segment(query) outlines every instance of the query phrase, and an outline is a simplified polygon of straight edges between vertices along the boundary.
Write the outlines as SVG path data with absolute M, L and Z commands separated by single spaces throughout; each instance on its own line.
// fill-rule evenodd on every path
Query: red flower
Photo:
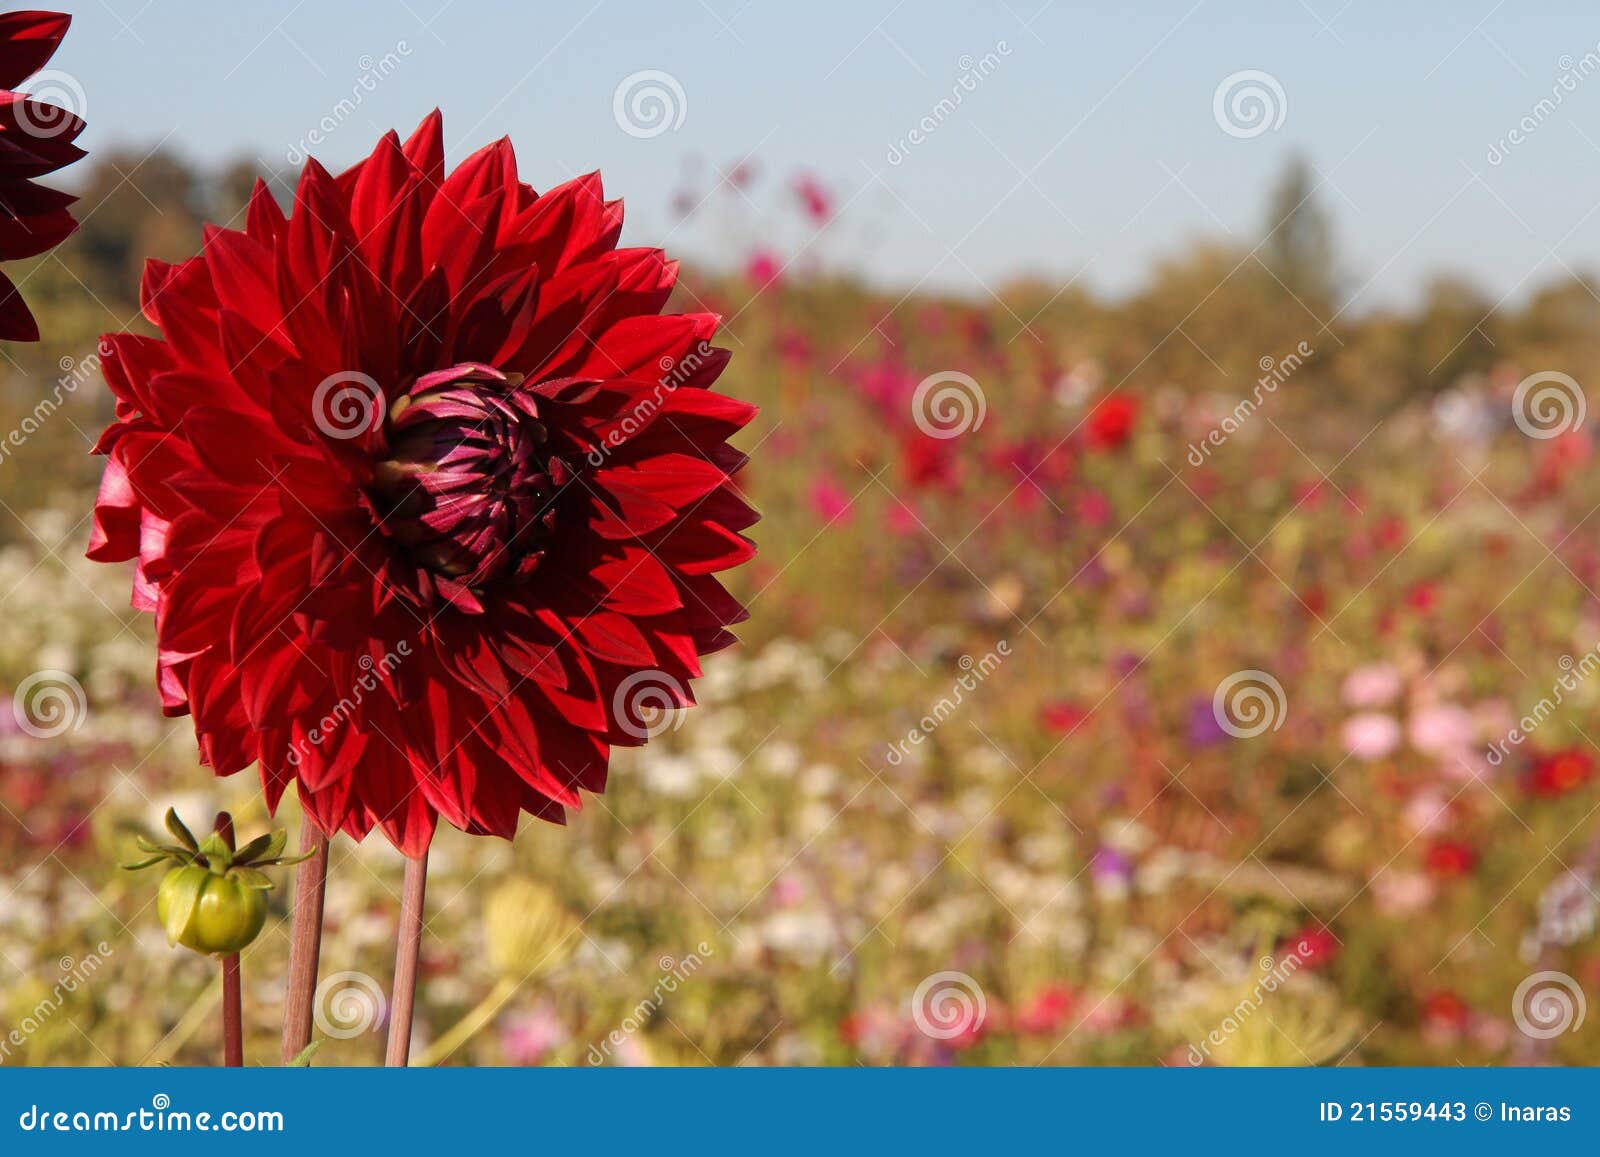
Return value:
M 288 218 L 258 181 L 244 232 L 209 228 L 199 257 L 146 268 L 143 311 L 167 340 L 113 334 L 103 365 L 118 411 L 96 450 L 109 455 L 89 555 L 98 560 L 136 559 L 134 604 L 157 615 L 159 685 L 168 715 L 193 714 L 202 760 L 223 776 L 257 763 L 272 808 L 291 781 L 318 826 L 361 838 L 375 825 L 408 856 L 425 851 L 439 816 L 467 832 L 513 835 L 522 810 L 555 822 L 605 783 L 610 746 L 643 743 L 659 708 L 687 706 L 700 655 L 727 645 L 745 612 L 712 575 L 753 556 L 742 531 L 757 519 L 731 485 L 744 457 L 725 444 L 755 409 L 709 389 L 729 355 L 711 346 L 715 315 L 661 315 L 677 272 L 658 250 L 615 248 L 623 217 L 592 174 L 540 195 L 519 181 L 509 140 L 485 147 L 447 176 L 437 111 L 403 144 L 391 131 L 369 158 L 336 178 L 308 161 Z
M 1523 783 L 1524 789 L 1531 795 L 1547 798 L 1556 798 L 1578 789 L 1588 783 L 1594 774 L 1594 760 L 1588 752 L 1579 748 L 1567 748 L 1539 756 L 1525 777 Z
M 0 208 L 0 261 L 36 256 L 58 245 L 77 227 L 67 208 L 77 197 L 33 184 L 33 179 L 56 171 L 85 155 L 73 142 L 85 125 L 71 110 L 13 91 L 48 62 L 66 33 L 71 16 L 54 12 L 20 11 L 0 15 L 0 142 Z M 33 341 L 39 338 L 38 326 L 15 285 L 0 273 L 0 340 Z
M 1097 449 L 1118 449 L 1125 445 L 1130 438 L 1139 413 L 1139 405 L 1136 399 L 1128 395 L 1112 394 L 1100 401 L 1089 413 L 1086 419 L 1086 434 L 1089 445 Z
M 1308 925 L 1289 937 L 1280 947 L 1287 952 L 1296 955 L 1303 966 L 1314 969 L 1324 967 L 1337 957 L 1341 947 L 1340 942 L 1325 925 Z
M 1430 1028 L 1450 1032 L 1459 1032 L 1465 1027 L 1471 1010 L 1464 1000 L 1453 992 L 1439 990 L 1427 994 L 1420 1003 L 1420 1013 L 1425 1025 Z
M 1043 705 L 1039 713 L 1040 722 L 1046 730 L 1060 734 L 1069 734 L 1077 730 L 1090 716 L 1089 712 L 1074 702 L 1067 700 L 1054 700 Z
M 1439 840 L 1431 844 L 1426 853 L 1426 864 L 1429 871 L 1442 878 L 1454 878 L 1464 876 L 1472 872 L 1478 861 L 1478 852 L 1468 844 L 1451 840 Z
M 1038 989 L 1016 1014 L 1013 1022 L 1020 1033 L 1036 1035 L 1057 1035 L 1067 1026 L 1076 1003 L 1076 993 L 1068 986 L 1057 981 Z

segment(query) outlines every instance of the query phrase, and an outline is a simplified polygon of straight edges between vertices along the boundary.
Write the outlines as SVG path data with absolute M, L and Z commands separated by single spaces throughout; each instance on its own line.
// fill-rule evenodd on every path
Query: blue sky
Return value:
M 338 121 L 312 153 L 334 168 L 360 156 L 383 128 L 408 128 L 439 104 L 454 157 L 506 133 L 514 139 L 526 178 L 540 188 L 595 167 L 629 204 L 628 238 L 700 257 L 748 244 L 777 189 L 752 207 L 726 195 L 685 226 L 670 213 L 671 195 L 693 174 L 752 155 L 770 182 L 803 167 L 827 179 L 847 207 L 834 229 L 805 248 L 806 259 L 861 271 L 889 285 L 982 290 L 1026 273 L 1121 293 L 1137 285 L 1156 260 L 1205 235 L 1252 239 L 1270 180 L 1293 152 L 1306 154 L 1323 180 L 1319 195 L 1337 223 L 1356 309 L 1411 299 L 1429 273 L 1449 269 L 1512 301 L 1568 269 L 1600 268 L 1600 73 L 1581 72 L 1584 55 L 1600 66 L 1600 12 L 1580 3 L 1379 3 L 1367 0 L 1073 4 L 815 0 L 797 5 L 721 0 L 659 4 L 411 0 L 240 4 L 183 0 L 89 0 L 54 63 L 85 91 L 89 146 L 165 144 L 198 161 L 249 152 L 280 168 L 325 117 Z M 614 118 L 614 97 L 623 79 L 644 70 L 669 74 L 681 92 L 681 124 L 650 137 L 629 135 Z M 1224 79 L 1250 69 L 1275 80 L 1273 128 L 1232 136 L 1216 120 L 1213 100 Z M 890 149 L 928 116 L 936 127 L 891 165 Z M 812 239 L 794 224 L 768 238 L 792 253 Z M 934 112 L 967 74 L 970 82 L 954 112 Z M 975 82 L 968 71 L 988 56 L 997 64 Z M 1526 117 L 1534 126 L 1519 143 L 1506 138 Z M 388 76 L 360 84 L 387 56 Z M 334 110 L 362 89 L 357 107 Z

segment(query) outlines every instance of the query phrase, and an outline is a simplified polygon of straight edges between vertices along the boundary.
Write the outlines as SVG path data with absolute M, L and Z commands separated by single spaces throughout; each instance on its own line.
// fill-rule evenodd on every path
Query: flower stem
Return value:
M 425 849 L 421 857 L 406 860 L 393 990 L 390 1005 L 390 1029 L 386 1057 L 388 1067 L 405 1067 L 408 1063 L 423 920 L 427 865 L 427 853 Z
M 282 1063 L 287 1064 L 299 1056 L 311 1041 L 313 1011 L 318 975 L 329 842 L 308 816 L 302 823 L 301 851 L 316 853 L 297 868 L 289 967 L 284 1004 L 284 1023 L 282 1041 Z
M 225 1067 L 243 1067 L 242 1004 L 240 964 L 240 954 L 234 953 L 222 957 L 224 1062 Z M 219 812 L 215 820 L 214 829 L 231 851 L 235 848 L 234 824 L 229 812 Z
M 521 986 L 516 978 L 502 976 L 486 997 L 447 1032 L 431 1043 L 416 1063 L 419 1067 L 436 1065 L 446 1059 L 490 1023 L 495 1016 Z

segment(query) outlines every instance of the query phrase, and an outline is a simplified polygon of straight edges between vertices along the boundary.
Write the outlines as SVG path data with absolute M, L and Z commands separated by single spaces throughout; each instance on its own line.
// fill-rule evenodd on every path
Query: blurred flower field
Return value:
M 1600 491 L 1581 385 L 1600 370 L 1600 300 L 1586 281 L 1551 287 L 1514 312 L 1444 280 L 1415 313 L 1340 318 L 1328 289 L 1272 249 L 1196 248 L 1155 271 L 1140 295 L 1112 304 L 1072 288 L 1017 283 L 977 301 L 874 291 L 831 274 L 827 246 L 850 243 L 815 177 L 794 182 L 796 209 L 820 243 L 751 251 L 747 270 L 686 275 L 683 307 L 717 309 L 734 359 L 722 387 L 764 407 L 744 442 L 761 556 L 732 581 L 753 615 L 696 689 L 699 709 L 662 719 L 652 744 L 617 759 L 609 788 L 564 830 L 526 825 L 514 846 L 443 831 L 433 848 L 416 1051 L 445 1064 L 1477 1064 L 1600 1062 L 1583 995 L 1600 987 L 1595 709 L 1600 703 Z M 214 781 L 196 760 L 191 722 L 160 716 L 150 626 L 126 607 L 127 574 L 82 561 L 94 467 L 81 454 L 110 407 L 96 380 L 74 383 L 100 329 L 129 317 L 95 225 L 183 249 L 190 221 L 150 217 L 113 188 L 112 211 L 38 271 L 41 293 L 73 291 L 63 271 L 104 289 L 69 342 L 12 367 L 0 421 L 25 433 L 0 465 L 0 676 L 16 708 L 0 715 L 0 1064 L 200 1064 L 214 1057 L 219 987 L 207 962 L 166 947 L 149 882 L 117 870 L 170 804 L 197 819 L 229 807 L 246 834 L 268 827 L 253 780 Z M 378 1061 L 402 862 L 382 841 L 333 846 L 315 1064 Z M 281 886 L 262 936 L 244 955 L 248 1055 L 275 1056 L 288 932 Z

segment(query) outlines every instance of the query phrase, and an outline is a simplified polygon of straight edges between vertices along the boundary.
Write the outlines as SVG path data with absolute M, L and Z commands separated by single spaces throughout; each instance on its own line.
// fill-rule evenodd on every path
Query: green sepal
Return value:
M 123 870 L 136 871 L 151 867 L 157 864 L 169 862 L 170 857 L 163 853 L 134 863 L 121 865 Z
M 234 862 L 241 864 L 249 864 L 264 859 L 270 859 L 269 850 L 273 837 L 269 835 L 262 835 L 248 842 L 234 854 Z
M 180 818 L 175 809 L 169 807 L 165 816 L 165 823 L 168 830 L 189 852 L 198 852 L 198 845 L 196 839 Z
M 224 872 L 233 864 L 234 854 L 220 834 L 213 832 L 199 845 L 198 854 L 204 857 L 214 872 Z
M 263 872 L 255 868 L 236 866 L 230 871 L 229 875 L 238 882 L 252 888 L 263 890 L 271 890 L 274 886 L 270 878 Z
M 193 912 L 200 899 L 207 877 L 201 873 L 195 873 L 184 877 L 169 896 L 166 929 L 169 946 L 177 946 L 180 937 L 188 925 Z

